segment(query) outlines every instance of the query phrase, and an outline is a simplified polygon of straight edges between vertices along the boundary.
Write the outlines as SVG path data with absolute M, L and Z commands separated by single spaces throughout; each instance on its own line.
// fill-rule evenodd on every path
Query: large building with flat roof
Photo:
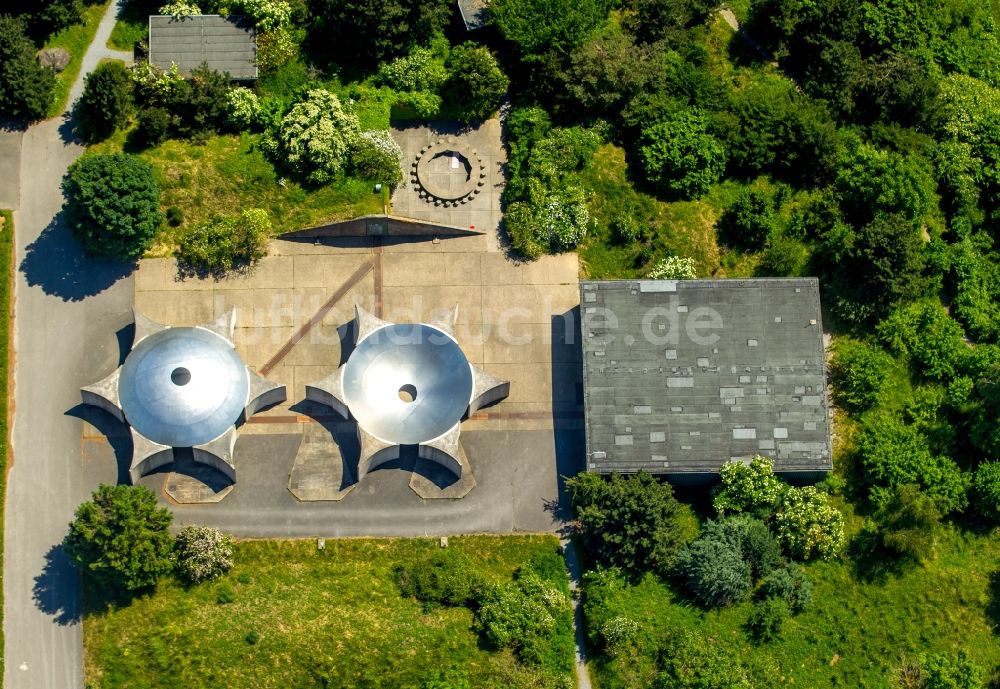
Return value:
M 775 279 L 582 281 L 581 286 L 581 317 L 587 457 L 587 470 L 600 473 L 645 471 L 667 475 L 678 483 L 699 483 L 714 480 L 723 462 L 749 459 L 758 453 L 773 458 L 776 471 L 793 479 L 814 480 L 832 468 L 822 325 L 818 282 L 815 278 Z
M 201 15 L 179 16 L 155 16 L 149 16 L 149 63 L 166 71 L 175 63 L 181 76 L 189 77 L 192 71 L 206 64 L 210 69 L 227 74 L 234 80 L 255 80 L 259 76 L 256 61 L 256 34 L 252 24 L 237 16 Z

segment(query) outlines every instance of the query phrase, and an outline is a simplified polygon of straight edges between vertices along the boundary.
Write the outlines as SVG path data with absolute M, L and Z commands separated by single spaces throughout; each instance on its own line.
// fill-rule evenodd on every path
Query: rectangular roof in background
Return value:
M 458 0 L 459 10 L 467 30 L 471 31 L 483 28 L 487 25 L 489 18 L 489 0 Z
M 177 64 L 181 75 L 187 77 L 195 69 L 206 63 L 210 69 L 229 74 L 232 79 L 243 80 L 256 79 L 258 75 L 256 60 L 256 39 L 253 26 L 240 17 L 212 15 L 196 15 L 192 16 L 149 16 L 149 63 L 164 70 L 170 69 L 172 64 Z
M 812 278 L 804 279 L 581 281 L 581 321 L 588 470 L 601 473 L 647 471 L 655 474 L 715 474 L 724 462 L 760 454 L 774 458 L 776 471 L 811 473 L 831 470 L 831 451 L 818 280 Z

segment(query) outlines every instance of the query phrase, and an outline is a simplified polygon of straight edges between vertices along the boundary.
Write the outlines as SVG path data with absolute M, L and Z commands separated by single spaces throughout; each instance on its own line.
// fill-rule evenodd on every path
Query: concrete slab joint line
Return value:
M 261 375 L 267 376 L 290 353 L 292 349 L 308 335 L 312 328 L 319 324 L 344 296 L 350 292 L 375 265 L 376 258 L 372 257 L 355 270 L 347 280 L 337 290 L 317 311 L 306 323 L 302 325 L 282 347 L 260 369 Z
M 142 476 L 174 460 L 173 448 L 192 448 L 193 460 L 216 470 L 232 483 L 237 479 L 233 455 L 236 439 L 236 424 L 266 406 L 286 400 L 286 386 L 269 381 L 249 371 L 238 355 L 231 339 L 236 327 L 236 310 L 234 306 L 206 326 L 171 327 L 153 321 L 134 309 L 134 343 L 121 366 L 100 382 L 80 389 L 82 401 L 105 410 L 129 425 L 133 443 L 133 453 L 129 471 L 132 482 L 137 483 Z
M 400 457 L 400 445 L 416 445 L 419 458 L 434 463 L 452 474 L 458 483 L 436 492 L 429 482 L 411 481 L 411 487 L 422 497 L 463 497 L 474 485 L 471 468 L 459 441 L 461 420 L 475 412 L 482 403 L 498 401 L 508 395 L 509 383 L 489 375 L 467 361 L 453 334 L 457 313 L 457 306 L 446 315 L 441 323 L 394 324 L 383 320 L 355 305 L 355 347 L 346 363 L 331 375 L 306 387 L 307 399 L 331 407 L 346 418 L 354 416 L 360 452 L 357 476 L 359 481 L 377 466 Z

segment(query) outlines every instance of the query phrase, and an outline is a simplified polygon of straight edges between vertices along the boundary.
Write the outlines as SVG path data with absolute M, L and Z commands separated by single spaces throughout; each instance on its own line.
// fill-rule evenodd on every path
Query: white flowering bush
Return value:
M 252 90 L 244 87 L 235 87 L 228 92 L 227 99 L 227 115 L 229 123 L 238 130 L 242 130 L 254 128 L 260 125 L 261 121 L 262 108 L 258 97 Z
M 359 121 L 354 113 L 344 109 L 337 96 L 323 89 L 313 89 L 307 92 L 305 99 L 294 105 L 279 125 L 274 148 L 283 161 L 303 179 L 314 184 L 325 184 L 342 175 L 349 160 L 351 145 L 360 133 Z
M 771 512 L 787 486 L 774 475 L 772 459 L 757 455 L 748 464 L 738 461 L 726 462 L 720 469 L 720 485 L 716 488 L 712 503 L 719 515 L 747 512 L 762 516 Z
M 203 14 L 201 10 L 197 4 L 180 0 L 176 0 L 159 8 L 159 14 L 168 16 L 179 17 Z
M 395 187 L 402 181 L 401 149 L 387 130 L 373 130 L 360 133 L 352 143 L 351 160 L 352 166 L 357 173 L 364 177 Z
M 233 542 L 231 537 L 215 528 L 202 526 L 185 526 L 179 533 L 175 541 L 176 564 L 180 574 L 194 584 L 218 577 L 230 570 L 233 565 Z
M 569 614 L 570 606 L 569 600 L 562 592 L 548 584 L 534 573 L 522 574 L 511 584 L 498 584 L 487 588 L 479 599 L 480 606 L 475 616 L 474 625 L 488 643 L 498 648 L 511 647 L 518 653 L 533 646 L 533 639 L 551 636 L 555 629 L 557 619 L 560 615 Z
M 657 262 L 647 275 L 649 279 L 677 280 L 682 279 L 696 279 L 695 264 L 692 258 L 673 256 L 669 256 Z
M 291 18 L 291 5 L 285 0 L 227 0 L 226 8 L 230 14 L 240 14 L 253 21 L 260 31 L 270 31 L 287 25 Z
M 819 559 L 827 559 L 838 554 L 844 545 L 844 525 L 843 516 L 834 506 L 830 505 L 828 495 L 820 492 L 812 485 L 801 488 L 788 487 L 783 493 L 778 510 L 775 516 L 774 524 L 779 541 L 791 557 L 804 561 Z
M 288 31 L 283 26 L 274 29 L 260 32 L 257 37 L 257 65 L 261 73 L 266 74 L 274 71 L 291 61 L 297 53 L 297 47 Z
M 619 616 L 604 621 L 600 626 L 599 630 L 606 652 L 612 657 L 616 656 L 627 647 L 639 631 L 639 624 L 630 618 Z
M 382 64 L 376 76 L 377 82 L 398 91 L 435 91 L 447 80 L 448 74 L 442 61 L 436 57 L 429 48 L 416 48 L 411 54 L 397 58 L 388 63 Z
M 136 97 L 138 102 L 162 102 L 183 79 L 179 73 L 178 67 L 174 62 L 169 70 L 165 71 L 156 67 L 145 61 L 140 61 L 128 70 L 136 88 Z
M 543 242 L 547 242 L 553 252 L 565 251 L 574 248 L 585 236 L 590 223 L 590 215 L 586 206 L 584 193 L 580 187 L 571 186 L 560 192 L 549 194 L 536 214 L 536 230 Z

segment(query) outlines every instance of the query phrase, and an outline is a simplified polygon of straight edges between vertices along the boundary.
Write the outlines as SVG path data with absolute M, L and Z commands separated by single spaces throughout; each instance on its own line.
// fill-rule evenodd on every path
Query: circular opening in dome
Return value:
M 401 386 L 398 392 L 398 395 L 401 400 L 406 403 L 411 403 L 415 401 L 417 394 L 416 387 L 410 384 L 406 384 Z
M 173 370 L 170 375 L 172 381 L 175 385 L 182 386 L 187 384 L 191 379 L 191 374 L 189 370 L 183 367 L 178 367 Z

